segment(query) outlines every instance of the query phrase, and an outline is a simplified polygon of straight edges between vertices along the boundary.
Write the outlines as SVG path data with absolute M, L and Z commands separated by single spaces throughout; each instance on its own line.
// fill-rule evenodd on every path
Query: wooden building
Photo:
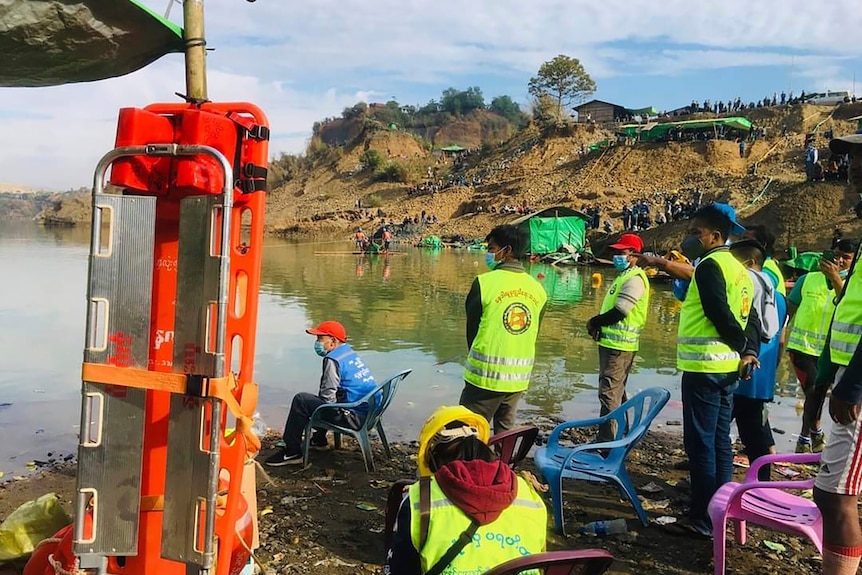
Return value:
M 628 110 L 623 106 L 599 100 L 592 100 L 573 108 L 578 114 L 578 122 L 584 123 L 591 122 L 602 124 L 603 123 L 611 123 L 620 120 L 626 120 L 630 114 Z

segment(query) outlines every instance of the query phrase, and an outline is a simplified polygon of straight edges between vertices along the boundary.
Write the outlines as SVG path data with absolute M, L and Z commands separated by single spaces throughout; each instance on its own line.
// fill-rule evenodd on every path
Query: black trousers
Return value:
M 765 400 L 738 396 L 734 398 L 733 409 L 733 416 L 736 421 L 740 439 L 744 447 L 744 451 L 752 464 L 756 459 L 769 453 L 775 443 L 768 417 L 768 412 Z M 759 470 L 757 479 L 767 482 L 770 478 L 770 465 L 766 465 Z
M 291 455 L 302 453 L 303 432 L 314 411 L 325 402 L 317 395 L 302 392 L 295 395 L 292 402 L 282 437 L 286 445 L 286 452 Z M 357 430 L 361 426 L 362 418 L 352 411 L 331 409 L 325 411 L 327 421 L 342 426 Z M 315 429 L 315 435 L 325 438 L 326 430 Z

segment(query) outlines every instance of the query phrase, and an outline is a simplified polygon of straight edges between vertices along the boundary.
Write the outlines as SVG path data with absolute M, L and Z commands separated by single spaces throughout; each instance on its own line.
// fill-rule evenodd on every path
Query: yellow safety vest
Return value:
M 603 301 L 600 313 L 604 314 L 615 306 L 619 294 L 624 284 L 633 277 L 637 276 L 643 281 L 645 288 L 644 296 L 639 300 L 629 314 L 620 321 L 609 326 L 602 327 L 599 345 L 606 348 L 624 351 L 637 351 L 639 347 L 639 339 L 645 325 L 648 311 L 650 291 L 650 285 L 646 273 L 639 266 L 632 266 L 616 277 Z
M 788 339 L 787 349 L 796 351 L 813 356 L 819 356 L 823 350 L 830 323 L 835 309 L 834 299 L 836 294 L 834 289 L 829 289 L 825 275 L 821 272 L 810 272 L 805 275 L 801 288 L 801 301 L 793 319 L 793 324 Z
M 682 371 L 697 373 L 732 373 L 739 368 L 740 355 L 723 341 L 714 325 L 704 313 L 697 283 L 693 277 L 681 309 L 678 331 L 677 360 L 677 368 Z M 709 253 L 698 265 L 708 260 L 712 260 L 718 265 L 725 280 L 728 306 L 739 325 L 744 328 L 747 322 L 753 293 L 753 284 L 747 269 L 725 248 Z
M 859 264 L 854 267 L 852 275 L 845 280 L 846 286 L 843 296 L 835 308 L 834 317 L 831 325 L 830 340 L 830 354 L 832 363 L 842 366 L 847 366 L 862 337 L 862 278 L 858 277 L 859 273 Z
M 495 392 L 512 393 L 526 390 L 529 384 L 535 356 L 535 344 L 539 328 L 539 316 L 548 298 L 541 284 L 527 273 L 504 270 L 495 270 L 478 276 L 483 310 L 478 332 L 469 352 L 464 375 L 465 381 L 477 387 Z
M 781 271 L 779 266 L 775 260 L 771 258 L 767 258 L 763 265 L 763 269 L 767 270 L 776 276 L 778 283 L 776 287 L 777 291 L 786 297 L 786 290 L 785 279 Z
M 542 499 L 523 478 L 518 477 L 518 491 L 515 501 L 492 523 L 478 527 L 471 541 L 455 558 L 444 573 L 448 575 L 474 575 L 483 573 L 509 560 L 543 552 L 546 547 L 547 521 L 547 509 Z M 438 485 L 435 479 L 431 477 L 431 511 L 426 540 L 423 547 L 420 540 L 421 524 L 419 483 L 414 483 L 409 489 L 408 495 L 411 508 L 411 539 L 420 556 L 422 574 L 426 572 L 437 563 L 471 523 L 471 519 L 448 499 Z

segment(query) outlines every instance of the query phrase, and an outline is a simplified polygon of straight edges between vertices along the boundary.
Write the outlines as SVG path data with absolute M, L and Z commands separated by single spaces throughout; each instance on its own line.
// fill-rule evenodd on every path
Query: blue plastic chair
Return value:
M 303 465 L 307 467 L 313 428 L 324 429 L 333 431 L 335 436 L 335 447 L 340 449 L 341 441 L 341 434 L 347 434 L 356 438 L 362 452 L 367 472 L 375 470 L 369 436 L 369 431 L 375 428 L 381 440 L 387 458 L 391 458 L 390 448 L 382 424 L 382 416 L 390 404 L 397 390 L 398 386 L 412 371 L 408 369 L 401 372 L 378 385 L 375 389 L 359 400 L 348 403 L 325 403 L 314 410 L 305 429 L 305 445 Z M 367 414 L 360 428 L 356 430 L 327 421 L 324 417 L 327 411 L 341 409 L 354 409 L 363 405 L 367 405 Z
M 538 449 L 535 456 L 536 465 L 550 486 L 556 527 L 565 536 L 565 530 L 562 506 L 562 479 L 577 479 L 615 483 L 626 498 L 630 500 L 643 526 L 648 525 L 648 519 L 625 467 L 625 460 L 629 453 L 645 435 L 651 423 L 670 398 L 670 392 L 663 388 L 654 387 L 640 392 L 611 413 L 599 418 L 563 423 L 556 427 L 549 436 L 547 447 Z M 560 434 L 567 429 L 596 426 L 610 420 L 617 421 L 617 432 L 613 441 L 590 443 L 570 447 L 560 446 L 559 441 Z

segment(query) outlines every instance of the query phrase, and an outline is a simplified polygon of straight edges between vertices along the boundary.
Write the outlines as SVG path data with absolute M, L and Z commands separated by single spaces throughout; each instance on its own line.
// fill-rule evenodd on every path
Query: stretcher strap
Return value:
M 236 377 L 232 372 L 223 377 L 209 377 L 193 374 L 178 374 L 152 371 L 85 362 L 82 366 L 82 380 L 87 382 L 108 385 L 114 385 L 200 397 L 214 398 L 223 401 L 236 419 L 236 430 L 225 439 L 230 444 L 238 433 L 245 438 L 247 453 L 252 454 L 260 451 L 260 441 L 252 430 L 253 421 L 252 416 L 256 405 L 257 387 L 255 383 L 248 383 L 243 386 L 243 399 L 249 398 L 241 405 L 232 392 L 237 386 Z

